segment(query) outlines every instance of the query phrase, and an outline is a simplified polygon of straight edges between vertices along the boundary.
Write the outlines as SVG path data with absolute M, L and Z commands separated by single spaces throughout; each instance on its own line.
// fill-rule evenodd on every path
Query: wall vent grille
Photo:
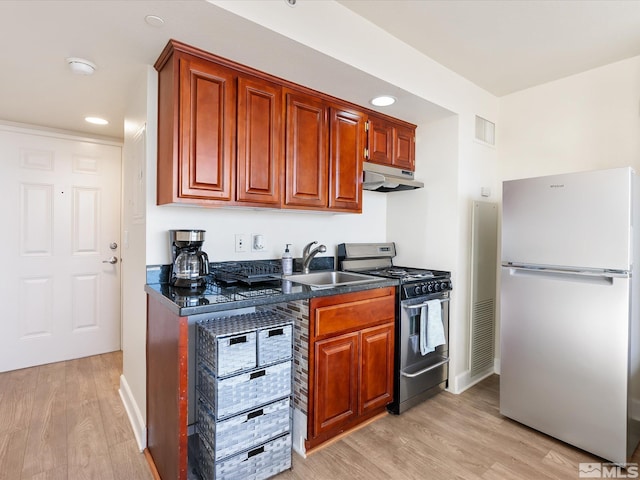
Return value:
M 472 226 L 471 277 L 472 281 L 470 302 L 471 306 L 470 331 L 470 377 L 480 376 L 493 371 L 496 338 L 495 319 L 497 276 L 497 228 L 498 218 L 497 205 L 493 203 L 473 201 Z
M 477 116 L 475 118 L 475 137 L 478 141 L 494 146 L 495 144 L 495 124 L 481 117 Z
M 493 367 L 494 362 L 495 326 L 495 304 L 494 299 L 489 299 L 484 301 L 478 302 L 473 305 L 472 330 L 472 345 L 471 370 L 470 374 L 472 378 L 477 375 L 482 373 L 488 369 Z

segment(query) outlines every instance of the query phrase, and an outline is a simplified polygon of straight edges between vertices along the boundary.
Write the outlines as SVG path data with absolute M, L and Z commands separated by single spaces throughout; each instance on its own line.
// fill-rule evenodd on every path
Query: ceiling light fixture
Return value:
M 85 121 L 96 125 L 106 125 L 110 123 L 105 119 L 99 117 L 95 117 L 90 116 L 86 117 L 85 116 Z
M 89 75 L 93 74 L 97 67 L 94 63 L 85 59 L 74 57 L 70 57 L 66 59 L 66 60 L 71 71 L 76 74 L 83 75 Z
M 155 15 L 146 15 L 145 18 L 145 22 L 149 25 L 155 27 L 159 27 L 163 26 L 165 22 L 164 22 L 163 18 L 160 17 Z
M 370 103 L 375 106 L 377 106 L 382 107 L 391 105 L 395 103 L 396 102 L 396 98 L 388 95 L 382 95 L 371 99 Z

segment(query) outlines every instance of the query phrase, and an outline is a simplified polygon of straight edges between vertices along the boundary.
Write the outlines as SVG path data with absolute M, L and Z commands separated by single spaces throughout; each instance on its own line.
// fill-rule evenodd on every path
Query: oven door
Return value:
M 402 301 L 399 329 L 398 341 L 399 355 L 398 390 L 399 413 L 429 397 L 446 386 L 448 375 L 449 292 L 445 292 Z M 428 300 L 439 300 L 441 304 L 441 313 L 446 343 L 439 346 L 432 352 L 422 356 L 420 349 L 420 329 L 422 309 Z

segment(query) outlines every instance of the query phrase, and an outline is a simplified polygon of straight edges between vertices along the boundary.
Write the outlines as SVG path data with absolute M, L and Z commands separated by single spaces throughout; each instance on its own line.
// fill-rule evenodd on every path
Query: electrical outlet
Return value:
M 235 252 L 247 252 L 249 249 L 249 235 L 247 234 L 235 234 Z
M 252 234 L 252 241 L 251 248 L 253 252 L 259 252 L 264 251 L 266 247 L 265 242 L 264 236 L 261 234 Z

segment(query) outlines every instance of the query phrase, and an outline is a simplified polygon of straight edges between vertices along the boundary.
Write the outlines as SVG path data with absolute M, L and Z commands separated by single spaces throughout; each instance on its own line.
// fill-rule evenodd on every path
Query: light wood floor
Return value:
M 578 462 L 602 462 L 602 460 L 504 417 L 499 412 L 499 377 L 494 375 L 460 395 L 444 392 L 398 416 L 389 415 L 377 421 L 304 459 L 294 453 L 292 470 L 278 475 L 275 480 L 340 480 L 344 479 L 440 480 L 453 479 L 476 480 L 519 480 L 578 479 Z M 640 462 L 640 448 L 634 455 L 631 462 Z
M 277 475 L 276 480 L 376 480 L 381 479 L 402 480 L 453 479 L 476 480 L 522 480 L 577 479 L 579 462 L 598 462 L 602 460 L 503 417 L 499 412 L 499 380 L 493 376 L 460 395 L 444 392 L 399 416 L 389 415 L 312 454 L 306 459 L 293 454 L 293 470 Z M 121 352 L 108 354 L 0 374 L 0 480 L 65 480 L 70 479 L 153 480 L 143 455 L 138 452 L 131 428 L 117 391 L 122 367 Z M 640 463 L 640 449 L 631 461 Z
M 143 454 L 138 451 L 134 436 L 118 392 L 119 378 L 122 371 L 122 353 L 117 352 L 9 372 L 0 373 L 0 480 L 61 480 L 74 479 L 108 480 L 153 479 Z

